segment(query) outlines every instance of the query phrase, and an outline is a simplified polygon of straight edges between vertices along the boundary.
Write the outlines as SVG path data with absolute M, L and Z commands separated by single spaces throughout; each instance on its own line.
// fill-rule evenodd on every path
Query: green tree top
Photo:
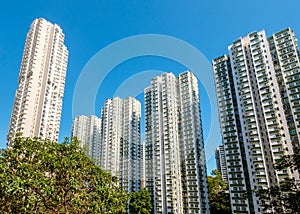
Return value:
M 222 180 L 222 178 L 221 173 L 217 170 L 216 169 L 212 171 L 212 176 L 208 176 L 208 188 L 209 196 L 210 208 L 211 214 L 221 214 L 219 213 L 226 214 L 230 214 L 231 210 L 230 197 L 228 189 L 228 184 Z
M 25 139 L 20 137 L 15 139 L 12 147 L 4 151 L 2 158 L 0 158 L 0 208 L 3 213 L 97 213 L 121 213 L 125 211 L 125 205 L 128 199 L 127 194 L 118 187 L 118 182 L 117 178 L 106 172 L 93 163 L 84 153 L 78 145 L 78 141 L 74 139 L 70 142 L 67 140 L 61 144 L 54 143 L 48 140 L 43 140 L 36 138 L 29 138 Z
M 151 199 L 150 194 L 147 190 L 143 189 L 142 191 L 138 192 L 131 193 L 129 207 L 130 213 L 135 214 L 150 214 L 152 210 Z

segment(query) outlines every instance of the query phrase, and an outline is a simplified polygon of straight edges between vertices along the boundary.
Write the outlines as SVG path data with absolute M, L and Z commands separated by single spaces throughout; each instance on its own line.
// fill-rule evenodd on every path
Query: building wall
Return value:
M 145 154 L 146 156 L 145 151 L 145 142 L 142 142 L 141 147 L 141 155 L 142 159 L 141 164 L 141 170 L 142 174 L 141 179 L 141 187 L 143 190 L 146 186 L 146 171 L 145 158 L 146 158 Z
M 228 182 L 228 175 L 226 166 L 226 162 L 224 146 L 223 144 L 219 146 L 218 146 L 215 151 L 215 155 L 216 161 L 217 170 L 221 173 L 222 179 L 223 181 Z

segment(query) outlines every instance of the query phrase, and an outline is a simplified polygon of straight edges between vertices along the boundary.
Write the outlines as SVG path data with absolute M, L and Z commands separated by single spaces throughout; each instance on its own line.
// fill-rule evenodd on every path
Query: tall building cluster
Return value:
M 299 180 L 299 172 L 293 169 L 279 170 L 275 169 L 276 161 L 284 155 L 292 155 L 300 146 L 300 72 L 299 49 L 294 32 L 289 28 L 267 37 L 265 31 L 253 32 L 234 41 L 228 48 L 229 53 L 213 60 L 213 67 L 219 112 L 219 117 L 223 144 L 218 147 L 215 152 L 218 169 L 229 186 L 232 213 L 255 213 L 272 212 L 272 210 L 265 210 L 256 192 L 277 186 L 286 179 Z M 145 188 L 150 192 L 154 213 L 167 214 L 209 213 L 208 191 L 198 84 L 197 77 L 187 70 L 177 77 L 172 73 L 165 73 L 152 79 L 151 85 L 144 90 L 145 114 L 145 142 L 141 143 L 141 103 L 133 97 L 123 99 L 116 97 L 106 100 L 101 112 L 101 117 L 80 115 L 73 119 L 72 135 L 77 137 L 83 150 L 99 165 L 119 178 L 119 184 L 127 192 L 134 192 Z M 27 35 L 13 107 L 7 136 L 8 146 L 12 146 L 14 137 L 20 133 L 23 137 L 37 137 L 57 142 L 58 138 L 68 58 L 68 51 L 64 43 L 64 34 L 59 26 L 41 18 L 33 21 Z
M 280 181 L 290 177 L 299 180 L 298 171 L 289 169 L 279 171 L 274 168 L 276 161 L 283 155 L 290 155 L 294 153 L 295 149 L 299 148 L 300 126 L 299 122 L 300 118 L 300 69 L 298 44 L 293 31 L 289 28 L 267 37 L 265 31 L 254 32 L 233 42 L 228 48 L 229 54 L 213 59 L 213 66 L 219 110 L 219 115 L 224 146 L 232 208 L 233 212 L 246 213 L 263 213 L 260 201 L 254 191 L 260 189 L 267 189 L 274 186 L 278 186 Z
M 87 154 L 95 160 L 101 166 L 106 170 L 112 173 L 112 175 L 119 177 L 120 186 L 128 192 L 135 192 L 141 190 L 142 170 L 141 137 L 141 130 L 140 126 L 141 114 L 141 103 L 133 97 L 122 99 L 116 96 L 115 98 L 107 99 L 101 112 L 101 118 L 94 116 L 78 116 L 73 121 L 72 137 L 77 137 L 80 142 L 82 147 L 86 150 Z
M 126 192 L 135 192 L 144 187 L 150 192 L 155 213 L 209 213 L 208 196 L 208 190 L 206 176 L 206 165 L 200 111 L 200 104 L 197 78 L 188 70 L 177 77 L 172 73 L 167 73 L 154 77 L 149 88 L 145 88 L 145 142 L 141 144 L 141 103 L 133 97 L 122 99 L 118 97 L 106 100 L 101 112 L 101 125 L 97 127 L 100 133 L 100 140 L 96 142 L 100 151 L 98 153 L 99 165 L 119 178 L 120 185 Z M 73 135 L 81 139 L 82 135 L 74 129 L 89 130 L 88 117 L 81 116 L 74 118 L 73 127 Z M 86 146 L 92 149 L 89 141 Z M 91 133 L 86 131 L 82 133 L 89 135 Z M 80 121 L 85 124 L 80 125 Z M 87 135 L 84 139 L 89 139 Z
M 101 119 L 94 115 L 88 116 L 81 115 L 74 118 L 72 126 L 72 137 L 77 137 L 84 152 L 99 165 L 119 178 L 119 185 L 127 192 L 140 191 L 142 187 L 150 191 L 154 208 L 153 213 L 209 213 L 205 160 L 198 87 L 197 79 L 192 73 L 187 71 L 176 77 L 171 72 L 153 78 L 151 86 L 145 90 L 146 137 L 145 142 L 141 144 L 141 103 L 133 97 L 123 99 L 116 97 L 106 100 L 101 112 Z M 64 35 L 61 28 L 57 24 L 53 24 L 41 18 L 34 20 L 27 35 L 19 78 L 19 84 L 16 94 L 8 132 L 8 146 L 12 146 L 14 138 L 18 133 L 25 137 L 36 137 L 58 141 L 59 130 L 68 57 L 68 52 L 64 42 Z
M 62 101 L 64 93 L 64 89 L 68 58 L 68 51 L 64 43 L 64 35 L 59 25 L 51 23 L 41 18 L 33 21 L 28 32 L 25 44 L 18 82 L 18 88 L 16 91 L 7 137 L 10 147 L 16 134 L 21 134 L 25 137 L 36 137 L 45 138 L 58 142 L 58 138 L 62 108 Z

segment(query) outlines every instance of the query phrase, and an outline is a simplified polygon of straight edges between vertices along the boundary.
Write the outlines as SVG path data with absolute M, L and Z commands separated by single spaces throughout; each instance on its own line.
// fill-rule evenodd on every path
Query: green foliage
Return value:
M 293 155 L 288 155 L 282 156 L 278 161 L 277 159 L 276 165 L 276 169 L 279 170 L 285 169 L 289 168 L 295 170 L 299 170 L 300 168 L 300 151 L 298 148 L 294 153 Z
M 293 179 L 287 179 L 280 182 L 279 186 L 273 186 L 268 189 L 264 190 L 259 190 L 258 195 L 262 203 L 264 210 L 272 210 L 278 213 L 290 213 L 294 212 L 296 213 L 300 213 L 300 181 Z M 284 170 L 288 169 L 296 170 L 300 170 L 300 153 L 297 149 L 293 155 L 287 155 L 278 160 L 276 164 L 276 170 Z
M 143 189 L 142 191 L 138 192 L 131 193 L 129 207 L 130 213 L 135 214 L 148 214 L 152 213 L 152 209 L 150 193 L 147 190 Z
M 0 210 L 4 213 L 78 213 L 124 213 L 128 196 L 118 186 L 118 179 L 114 177 L 97 166 L 85 155 L 78 145 L 78 141 L 74 138 L 70 143 L 68 139 L 62 144 L 53 143 L 48 140 L 41 140 L 37 138 L 29 139 L 19 138 L 14 139 L 13 147 L 6 149 L 0 161 Z
M 214 176 L 208 176 L 208 190 L 209 194 L 210 208 L 211 214 L 230 214 L 231 210 L 230 197 L 228 189 L 228 184 L 222 180 L 222 176 L 218 170 L 213 170 L 212 175 Z
M 266 190 L 260 190 L 259 189 L 258 194 L 262 203 L 264 210 L 273 210 L 277 213 L 291 213 L 293 212 L 300 213 L 300 188 L 299 183 L 298 183 L 291 179 L 289 179 L 280 183 L 280 186 L 273 186 Z M 284 208 L 285 210 L 282 209 Z

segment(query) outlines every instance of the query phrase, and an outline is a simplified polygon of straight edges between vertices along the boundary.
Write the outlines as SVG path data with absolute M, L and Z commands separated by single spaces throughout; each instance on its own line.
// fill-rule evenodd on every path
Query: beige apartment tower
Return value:
M 59 131 L 62 107 L 62 99 L 63 97 L 68 58 L 68 51 L 64 43 L 64 35 L 59 25 L 50 23 L 44 19 L 41 18 L 34 20 L 27 35 L 23 55 L 18 82 L 18 88 L 16 92 L 9 127 L 7 139 L 10 147 L 14 137 L 18 133 L 25 137 L 37 137 L 50 139 L 57 142 Z

